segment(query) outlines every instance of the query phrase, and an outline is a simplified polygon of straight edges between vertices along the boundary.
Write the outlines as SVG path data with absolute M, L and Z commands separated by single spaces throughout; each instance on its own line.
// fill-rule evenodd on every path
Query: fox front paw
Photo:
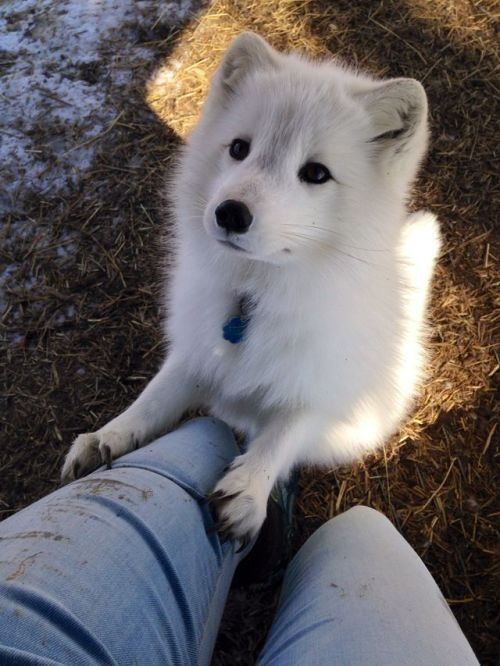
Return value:
M 230 539 L 240 541 L 240 550 L 244 548 L 258 533 L 266 517 L 267 505 L 269 493 L 269 484 L 265 482 L 262 471 L 257 472 L 251 465 L 240 460 L 245 456 L 241 456 L 235 460 L 223 478 L 218 482 L 209 498 L 212 507 L 217 521 L 217 530 L 222 540 Z
M 61 483 L 68 483 L 91 472 L 104 463 L 111 468 L 111 461 L 139 446 L 139 441 L 132 433 L 126 432 L 122 433 L 116 430 L 103 430 L 98 432 L 81 434 L 75 440 L 67 454 L 61 472 Z

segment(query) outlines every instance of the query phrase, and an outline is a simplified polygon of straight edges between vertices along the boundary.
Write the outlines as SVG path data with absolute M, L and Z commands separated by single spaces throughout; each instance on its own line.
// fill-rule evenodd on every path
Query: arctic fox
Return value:
M 287 477 L 293 467 L 302 463 L 331 466 L 348 463 L 381 446 L 409 411 L 422 371 L 424 356 L 425 310 L 434 265 L 440 249 L 439 226 L 430 212 L 407 213 L 406 201 L 427 145 L 427 102 L 423 87 L 413 79 L 376 80 L 328 61 L 312 62 L 301 55 L 278 53 L 259 36 L 244 32 L 232 43 L 215 75 L 202 116 L 183 150 L 171 188 L 176 227 L 176 262 L 168 282 L 166 335 L 171 346 L 164 364 L 136 401 L 123 413 L 96 432 L 78 436 L 66 457 L 61 477 L 67 482 L 147 441 L 171 427 L 188 408 L 203 406 L 247 436 L 248 446 L 215 487 L 213 495 L 221 529 L 232 538 L 245 541 L 257 533 L 265 518 L 268 497 L 276 481 Z

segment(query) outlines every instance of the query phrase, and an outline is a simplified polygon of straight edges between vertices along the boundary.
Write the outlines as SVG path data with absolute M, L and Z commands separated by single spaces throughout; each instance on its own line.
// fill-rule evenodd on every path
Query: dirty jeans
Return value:
M 0 523 L 0 665 L 14 665 L 188 665 L 209 664 L 222 612 L 235 567 L 245 553 L 236 554 L 237 545 L 219 542 L 208 507 L 203 500 L 238 451 L 228 427 L 212 418 L 193 420 L 167 436 L 116 461 L 111 471 L 102 469 L 55 492 Z M 277 614 L 258 663 L 280 665 L 317 664 L 458 666 L 478 663 L 434 581 L 420 559 L 385 517 L 370 508 L 357 507 L 323 525 L 306 543 L 288 566 Z

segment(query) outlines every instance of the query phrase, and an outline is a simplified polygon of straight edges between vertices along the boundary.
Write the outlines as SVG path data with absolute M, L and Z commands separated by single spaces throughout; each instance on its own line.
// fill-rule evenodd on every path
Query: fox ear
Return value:
M 261 69 L 269 69 L 278 67 L 280 55 L 264 39 L 252 32 L 244 32 L 233 41 L 225 55 L 217 73 L 219 84 L 228 94 L 233 94 L 238 85 L 249 73 Z
M 417 80 L 406 78 L 398 78 L 382 83 L 368 92 L 363 92 L 364 105 L 371 118 L 372 135 L 369 141 L 382 147 L 393 146 L 399 148 L 410 142 L 413 137 L 418 134 L 425 139 L 426 135 L 427 105 L 427 98 L 423 87 Z

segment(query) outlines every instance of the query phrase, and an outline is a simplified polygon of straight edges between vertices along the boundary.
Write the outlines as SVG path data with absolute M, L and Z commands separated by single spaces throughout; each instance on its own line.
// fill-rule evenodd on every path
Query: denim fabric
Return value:
M 210 663 L 218 626 L 234 570 L 241 557 L 230 542 L 221 546 L 204 498 L 238 450 L 228 427 L 212 418 L 191 420 L 176 431 L 116 461 L 112 470 L 102 469 L 55 492 L 0 523 L 0 665 L 129 666 L 203 666 Z M 358 507 L 326 523 L 309 539 L 290 564 L 285 577 L 280 606 L 259 662 L 282 666 L 330 664 L 356 666 L 467 666 L 478 663 L 440 592 L 423 563 L 385 517 L 370 509 Z
M 293 666 L 306 663 L 310 666 L 470 666 L 479 664 L 438 587 L 421 560 L 386 517 L 372 509 L 360 506 L 354 508 L 324 524 L 312 535 L 287 568 L 278 611 L 258 663 L 262 666 Z
M 228 588 L 240 556 L 235 556 L 233 544 L 220 545 L 216 533 L 206 534 L 214 525 L 206 505 L 201 502 L 238 451 L 229 428 L 213 419 L 205 418 L 189 422 L 178 430 L 118 460 L 111 470 L 100 470 L 57 491 L 0 523 L 0 664 L 128 665 L 201 664 L 209 663 Z

